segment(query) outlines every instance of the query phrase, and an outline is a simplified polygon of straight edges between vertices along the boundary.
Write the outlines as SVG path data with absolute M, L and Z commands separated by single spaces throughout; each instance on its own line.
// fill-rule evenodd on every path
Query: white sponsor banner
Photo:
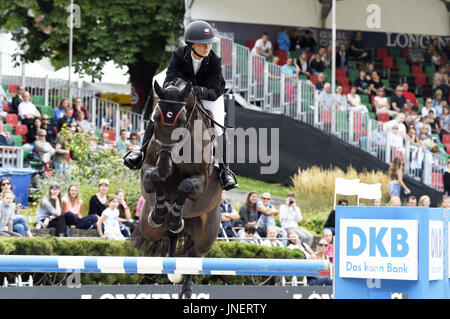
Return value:
M 429 223 L 429 280 L 443 280 L 443 274 L 444 260 L 443 253 L 444 255 L 443 247 L 444 243 L 443 234 L 443 221 L 438 221 L 430 220 Z
M 340 252 L 339 277 L 356 278 L 394 279 L 397 280 L 418 280 L 418 224 L 417 220 L 362 219 L 340 219 Z

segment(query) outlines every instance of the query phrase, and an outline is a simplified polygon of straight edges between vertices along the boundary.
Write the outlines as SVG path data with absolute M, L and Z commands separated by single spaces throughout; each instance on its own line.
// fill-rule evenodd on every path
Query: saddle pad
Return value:
M 185 108 L 185 105 L 181 104 L 177 104 L 167 103 L 159 104 L 158 102 L 158 109 L 160 113 L 161 119 L 162 124 L 165 126 L 173 126 L 175 125 L 178 118 L 181 114 Z

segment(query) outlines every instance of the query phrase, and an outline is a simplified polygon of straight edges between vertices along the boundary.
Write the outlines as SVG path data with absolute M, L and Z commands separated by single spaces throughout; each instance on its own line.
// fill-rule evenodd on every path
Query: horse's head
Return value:
M 159 146 L 159 151 L 157 164 L 160 176 L 166 178 L 172 174 L 172 161 L 171 154 L 172 148 L 180 142 L 180 140 L 173 140 L 172 135 L 173 131 L 178 128 L 186 127 L 187 120 L 189 122 L 188 116 L 194 105 L 194 97 L 192 93 L 192 84 L 179 79 L 164 89 L 155 81 L 154 86 L 155 92 L 159 98 L 158 104 L 153 115 L 154 125 L 154 133 L 156 141 Z

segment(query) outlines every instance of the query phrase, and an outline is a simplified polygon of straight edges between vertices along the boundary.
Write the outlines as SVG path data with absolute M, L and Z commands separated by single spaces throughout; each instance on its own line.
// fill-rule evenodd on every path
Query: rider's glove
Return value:
M 207 89 L 205 87 L 199 86 L 194 86 L 193 88 L 194 92 L 198 98 L 203 99 L 206 97 Z

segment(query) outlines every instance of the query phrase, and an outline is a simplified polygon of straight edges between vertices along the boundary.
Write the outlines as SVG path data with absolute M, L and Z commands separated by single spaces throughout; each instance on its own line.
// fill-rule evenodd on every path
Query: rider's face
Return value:
M 193 49 L 199 54 L 203 56 L 208 56 L 212 48 L 212 44 L 205 44 L 197 43 L 193 43 L 192 46 Z M 197 57 L 194 53 L 194 57 L 198 59 L 200 59 L 200 57 Z

